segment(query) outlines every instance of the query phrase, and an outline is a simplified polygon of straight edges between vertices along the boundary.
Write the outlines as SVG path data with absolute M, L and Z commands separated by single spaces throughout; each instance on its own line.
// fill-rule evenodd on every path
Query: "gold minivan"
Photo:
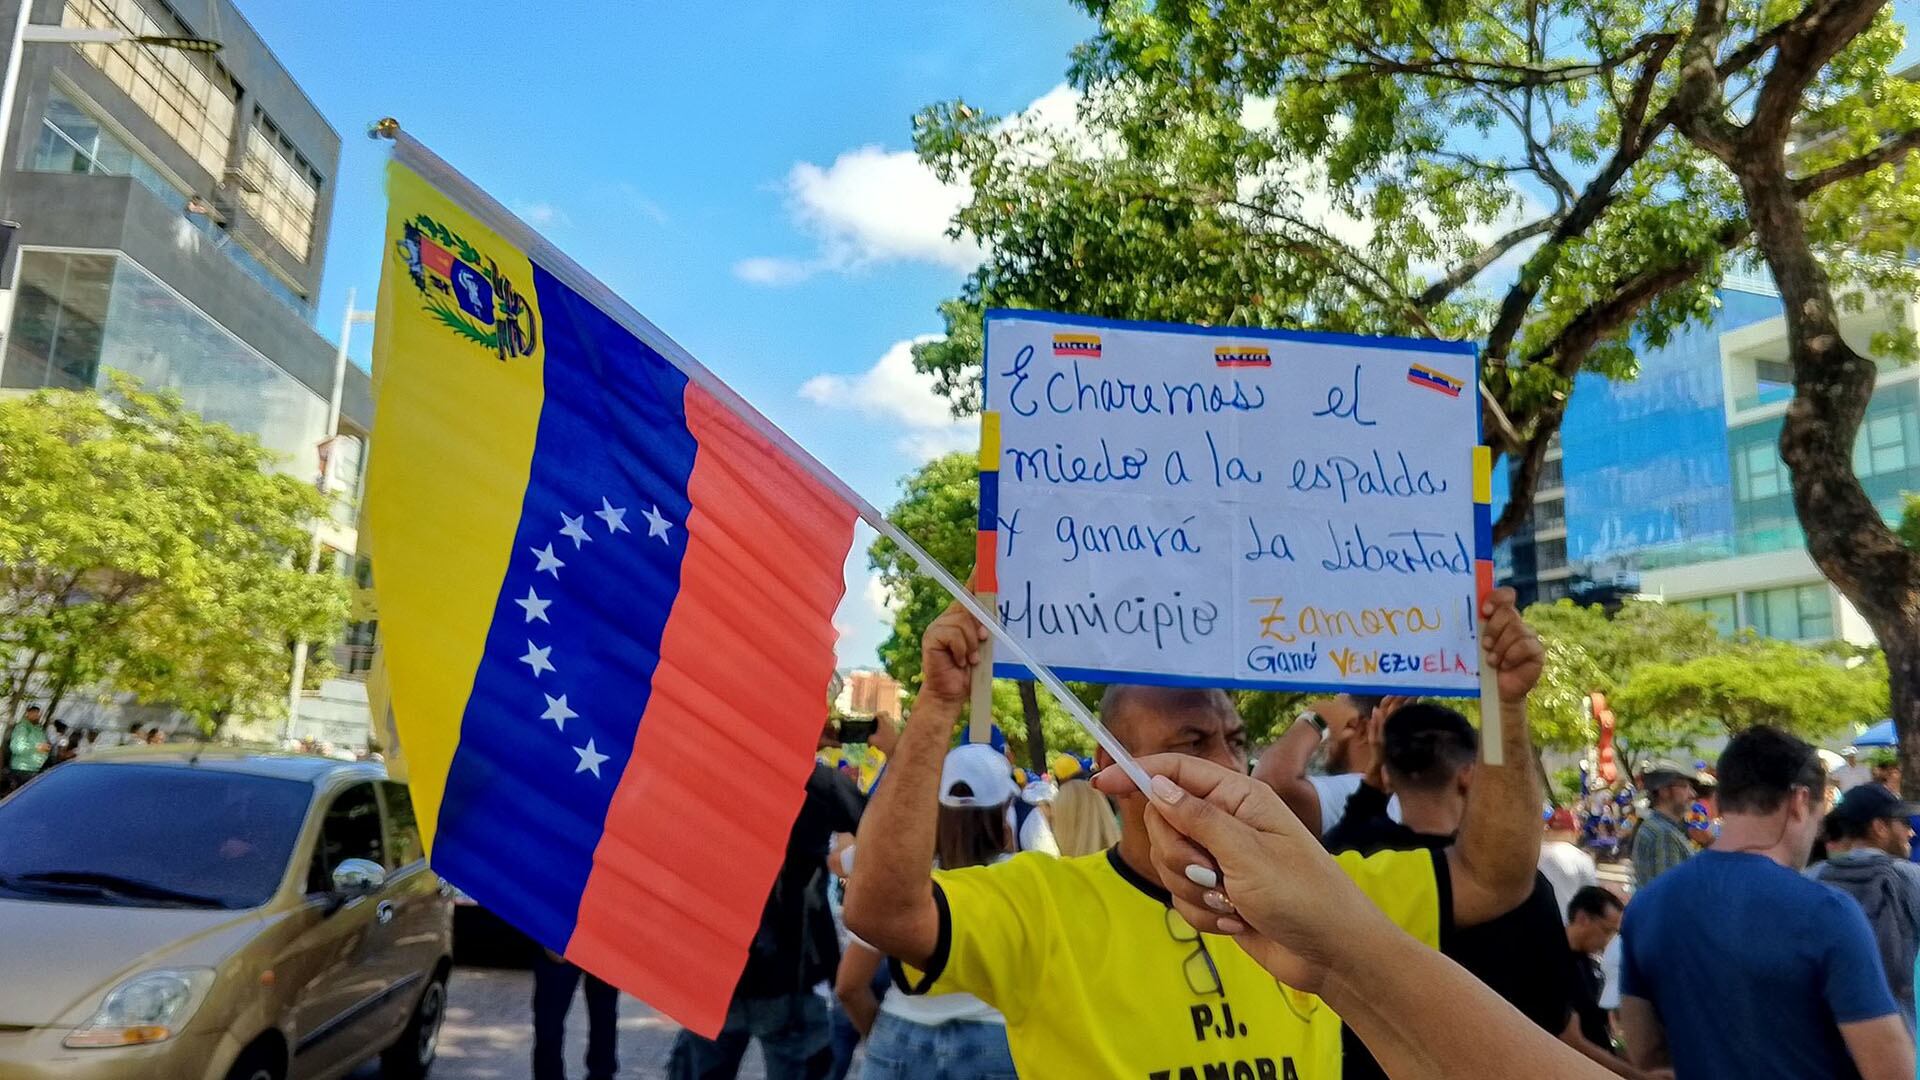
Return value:
M 0 1076 L 12 1080 L 331 1080 L 378 1056 L 387 1078 L 423 1078 L 434 1061 L 451 963 L 451 893 L 427 867 L 407 790 L 373 764 L 209 748 L 170 746 L 105 750 L 52 768 L 0 803 Z

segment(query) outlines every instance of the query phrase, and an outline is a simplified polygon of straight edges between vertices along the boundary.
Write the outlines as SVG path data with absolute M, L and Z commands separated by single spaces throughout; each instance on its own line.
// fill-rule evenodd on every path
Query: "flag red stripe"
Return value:
M 833 615 L 844 591 L 843 566 L 857 513 L 697 386 L 685 390 L 686 422 L 699 444 L 687 489 L 693 508 L 684 530 L 674 529 L 673 540 L 686 543 L 678 592 L 661 641 L 660 660 L 627 766 L 613 797 L 566 956 L 703 1035 L 718 1033 L 780 861 L 827 714 L 826 694 L 835 665 Z

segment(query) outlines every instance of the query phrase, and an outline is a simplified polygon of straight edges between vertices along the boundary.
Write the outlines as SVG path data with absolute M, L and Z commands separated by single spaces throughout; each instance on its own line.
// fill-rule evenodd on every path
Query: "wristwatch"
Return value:
M 1306 722 L 1310 724 L 1317 730 L 1320 740 L 1324 741 L 1328 735 L 1328 723 L 1314 711 L 1309 709 L 1301 712 L 1296 719 L 1296 723 L 1301 722 Z

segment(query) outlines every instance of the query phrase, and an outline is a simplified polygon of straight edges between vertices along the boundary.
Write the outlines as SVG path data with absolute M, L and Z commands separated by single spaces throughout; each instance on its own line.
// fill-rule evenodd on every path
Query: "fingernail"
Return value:
M 1211 868 L 1198 864 L 1191 864 L 1186 867 L 1184 871 L 1186 877 L 1195 884 L 1206 889 L 1217 889 L 1219 885 L 1219 878 L 1217 873 Z
M 1210 909 L 1223 914 L 1230 914 L 1235 912 L 1234 906 L 1222 893 L 1215 891 L 1209 891 L 1203 895 L 1203 901 Z
M 1155 796 L 1163 802 L 1170 804 L 1176 803 L 1185 797 L 1185 791 L 1178 785 L 1165 776 L 1156 775 L 1151 778 L 1151 787 Z
M 1235 935 L 1247 932 L 1248 926 L 1236 919 L 1228 917 L 1222 917 L 1217 920 L 1217 928 L 1222 934 Z

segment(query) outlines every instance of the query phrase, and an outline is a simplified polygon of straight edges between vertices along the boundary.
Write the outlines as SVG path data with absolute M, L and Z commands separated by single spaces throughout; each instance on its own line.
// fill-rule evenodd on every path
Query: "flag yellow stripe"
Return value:
M 397 161 L 388 165 L 389 213 L 376 323 L 373 388 L 376 410 L 366 509 L 390 700 L 422 834 L 430 848 L 468 697 L 494 613 L 497 590 L 511 556 L 542 406 L 543 348 L 504 361 L 431 315 L 399 249 L 405 224 L 423 213 L 467 240 L 533 303 L 532 267 L 524 256 Z
M 1475 503 L 1491 505 L 1492 500 L 1492 457 L 1490 448 L 1485 446 L 1475 446 L 1473 458 L 1473 485 L 1474 499 Z
M 1000 417 L 998 411 L 983 411 L 980 416 L 980 442 L 978 468 L 983 472 L 997 471 L 1000 454 Z

